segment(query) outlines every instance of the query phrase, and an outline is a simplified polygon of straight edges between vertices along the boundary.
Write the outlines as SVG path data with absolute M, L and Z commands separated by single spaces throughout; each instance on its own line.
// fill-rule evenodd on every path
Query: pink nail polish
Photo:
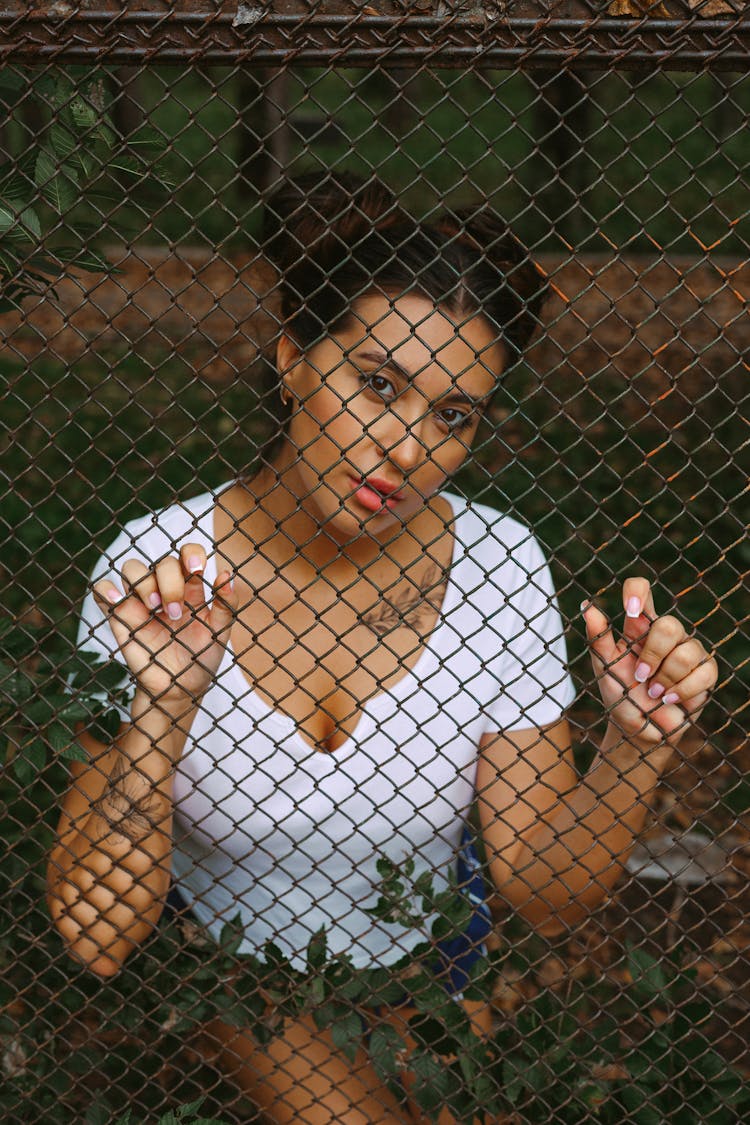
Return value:
M 641 601 L 637 596 L 633 596 L 628 599 L 626 607 L 626 615 L 631 618 L 639 618 L 641 611 Z
M 679 702 L 680 698 L 679 694 L 675 692 L 669 692 L 664 695 L 662 702 L 665 704 L 673 704 Z
M 666 687 L 655 681 L 648 689 L 648 694 L 651 699 L 658 699 L 664 692 Z
M 162 603 L 160 595 L 156 591 L 149 596 L 148 601 L 151 608 L 156 609 L 161 607 Z
M 201 558 L 194 555 L 189 558 L 188 563 L 188 567 L 191 574 L 202 571 L 203 565 Z
M 106 594 L 107 599 L 114 604 L 121 600 L 122 596 L 119 592 L 113 589 L 109 589 Z
M 634 675 L 637 682 L 642 683 L 646 681 L 651 674 L 651 668 L 647 663 L 641 662 L 636 667 Z
M 182 611 L 179 603 L 172 602 L 167 604 L 167 611 L 169 618 L 176 621 L 180 619 L 182 615 Z

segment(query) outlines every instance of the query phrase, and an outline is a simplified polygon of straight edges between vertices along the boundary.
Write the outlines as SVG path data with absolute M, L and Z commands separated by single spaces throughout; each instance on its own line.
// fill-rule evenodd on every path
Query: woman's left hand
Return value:
M 622 638 L 616 642 L 608 618 L 592 603 L 582 605 L 593 666 L 609 720 L 626 739 L 650 746 L 665 745 L 675 747 L 691 722 L 698 719 L 718 678 L 717 662 L 694 636 L 690 636 L 680 621 L 674 616 L 657 617 L 649 583 L 645 578 L 630 577 L 623 584 L 624 625 Z

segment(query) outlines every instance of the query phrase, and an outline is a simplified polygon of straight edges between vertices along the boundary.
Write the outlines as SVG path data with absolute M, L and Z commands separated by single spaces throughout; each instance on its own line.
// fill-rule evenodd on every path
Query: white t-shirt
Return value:
M 264 941 L 273 940 L 297 967 L 303 967 L 309 938 L 324 926 L 331 953 L 349 953 L 356 968 L 393 962 L 425 937 L 420 932 L 374 919 L 366 911 L 378 898 L 377 858 L 415 861 L 414 878 L 427 869 L 433 873 L 436 892 L 445 889 L 474 793 L 478 745 L 485 732 L 538 727 L 556 721 L 574 698 L 561 621 L 545 556 L 527 527 L 508 516 L 445 491 L 454 515 L 454 551 L 441 615 L 416 664 L 391 687 L 365 703 L 356 729 L 341 747 L 329 753 L 314 749 L 296 730 L 294 719 L 271 709 L 253 690 L 229 648 L 199 709 L 176 774 L 173 870 L 180 892 L 201 923 L 217 938 L 223 924 L 240 912 L 246 935 L 240 952 L 261 954 Z M 119 571 L 126 558 L 137 557 L 150 564 L 190 542 L 201 542 L 209 555 L 206 582 L 215 580 L 213 508 L 221 488 L 128 523 L 93 569 L 92 582 L 108 575 L 120 585 Z M 85 598 L 78 640 L 83 650 L 122 659 L 103 615 L 90 594 Z

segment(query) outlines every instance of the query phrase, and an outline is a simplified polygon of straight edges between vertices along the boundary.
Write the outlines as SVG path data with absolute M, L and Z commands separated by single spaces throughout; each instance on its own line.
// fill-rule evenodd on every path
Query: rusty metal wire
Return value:
M 649 14 L 583 6 L 355 10 L 331 6 L 158 11 L 8 8 L 0 14 L 0 282 L 3 522 L 0 712 L 5 743 L 0 816 L 5 861 L 0 879 L 0 1118 L 10 1123 L 160 1121 L 169 1112 L 227 1122 L 348 1120 L 346 1105 L 364 1121 L 475 1120 L 564 1125 L 748 1120 L 748 822 L 746 444 L 749 332 L 747 23 L 739 7 L 714 1 L 690 12 L 662 3 Z M 122 972 L 108 978 L 89 944 L 67 934 L 76 962 L 49 921 L 45 868 L 71 769 L 112 798 L 88 795 L 121 850 L 145 838 L 152 868 L 161 808 L 80 741 L 81 722 L 107 747 L 131 702 L 117 659 L 98 672 L 79 655 L 106 650 L 107 625 L 90 597 L 91 581 L 141 551 L 149 564 L 191 542 L 208 549 L 207 580 L 227 565 L 239 573 L 240 626 L 196 718 L 175 717 L 166 693 L 135 723 L 144 774 L 154 767 L 154 716 L 191 729 L 175 788 L 175 866 L 167 912 L 152 911 Z M 575 697 L 568 708 L 577 777 L 586 777 L 607 726 L 578 605 L 590 598 L 621 628 L 623 578 L 648 576 L 658 615 L 674 614 L 719 662 L 717 693 L 651 789 L 625 759 L 594 802 L 595 815 L 637 820 L 637 844 L 620 855 L 602 836 L 571 851 L 565 873 L 589 911 L 559 906 L 565 800 L 575 823 L 588 823 L 572 790 L 563 794 L 549 839 L 536 828 L 512 858 L 512 890 L 480 900 L 475 863 L 498 878 L 498 867 L 455 835 L 463 812 L 475 831 L 489 787 L 462 805 L 480 730 L 536 731 L 557 716 L 569 682 L 552 657 L 564 638 Z M 314 350 L 315 318 L 363 281 L 346 270 L 391 230 L 410 232 L 398 245 L 397 267 L 418 260 L 431 298 L 442 281 L 423 240 L 430 230 L 437 262 L 450 253 L 452 212 L 477 206 L 502 216 L 535 266 L 502 330 L 507 345 L 529 312 L 541 323 L 494 395 L 465 462 L 434 388 L 441 379 L 478 395 L 483 377 L 466 357 L 484 337 L 468 314 L 448 344 L 428 314 L 406 337 L 425 406 L 412 389 L 386 404 L 383 359 L 370 361 L 365 392 L 345 383 L 346 363 Z M 338 526 L 356 500 L 325 506 L 350 466 L 429 493 L 429 465 L 451 464 L 452 518 L 412 524 L 417 551 L 382 533 L 374 557 L 338 572 L 299 534 L 284 561 L 273 529 L 241 519 L 228 481 L 249 481 L 261 507 L 273 494 L 281 431 L 294 434 L 302 504 Z M 277 190 L 299 174 L 376 178 L 423 227 L 389 226 L 371 201 L 326 224 L 347 235 L 335 253 L 319 228 L 267 225 Z M 488 1013 L 487 1040 L 476 1039 L 435 972 L 438 943 L 468 929 L 482 952 L 473 979 L 453 982 Z M 495 818 L 543 820 L 540 802 L 570 779 L 538 735 L 522 748 L 531 766 Z M 307 379 L 285 373 L 278 341 L 292 327 L 306 335 Z M 71 879 L 102 879 L 99 842 L 81 835 Z M 361 327 L 368 342 L 394 343 L 392 314 L 378 306 Z M 335 853 L 345 890 L 365 871 L 369 894 L 341 898 L 326 872 Z M 354 478 L 350 491 L 381 520 L 384 502 Z M 221 864 L 258 880 L 240 892 Z M 433 796 L 399 803 L 426 776 Z M 464 884 L 464 895 L 445 890 L 448 866 Z M 124 910 L 134 889 L 120 884 L 111 897 Z M 175 625 L 179 645 L 191 644 L 184 616 Z M 320 393 L 337 396 L 321 425 Z M 284 1020 L 298 1036 L 283 1048 Z

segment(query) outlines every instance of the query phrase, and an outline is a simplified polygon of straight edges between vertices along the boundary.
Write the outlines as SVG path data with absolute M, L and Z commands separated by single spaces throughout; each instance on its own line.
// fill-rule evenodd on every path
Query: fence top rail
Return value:
M 0 62 L 115 62 L 119 64 L 168 63 L 287 64 L 367 66 L 377 63 L 402 66 L 543 67 L 616 67 L 624 69 L 744 69 L 750 57 L 750 3 L 746 0 L 563 0 L 417 0 L 407 8 L 393 0 L 356 3 L 351 0 L 268 0 L 264 2 L 187 0 L 167 11 L 156 3 L 117 9 L 105 0 L 95 9 L 76 7 L 66 0 L 47 0 L 37 7 L 22 6 L 17 0 L 0 8 Z

